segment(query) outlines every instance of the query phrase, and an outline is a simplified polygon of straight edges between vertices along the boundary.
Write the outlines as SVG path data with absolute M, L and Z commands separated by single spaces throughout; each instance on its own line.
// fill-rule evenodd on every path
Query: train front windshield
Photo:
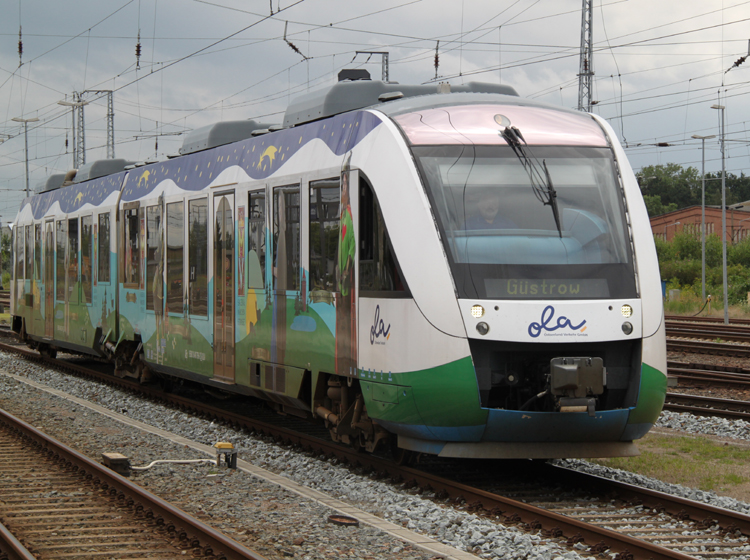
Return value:
M 454 146 L 414 146 L 414 152 L 428 187 L 460 297 L 490 299 L 603 299 L 636 297 L 635 277 L 622 197 L 611 151 L 603 148 L 557 147 L 532 147 L 533 161 L 520 159 L 508 146 Z M 552 196 L 545 182 L 529 179 L 530 164 L 544 177 L 546 167 L 556 196 Z

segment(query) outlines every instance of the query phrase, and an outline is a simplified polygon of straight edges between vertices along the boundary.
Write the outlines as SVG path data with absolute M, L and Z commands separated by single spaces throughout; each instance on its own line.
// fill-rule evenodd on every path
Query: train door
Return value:
M 214 379 L 234 384 L 235 377 L 234 356 L 234 268 L 235 264 L 234 253 L 234 193 L 222 193 L 214 196 L 214 229 L 213 274 L 214 296 L 213 304 L 214 318 Z
M 55 292 L 54 288 L 55 276 L 54 251 L 55 246 L 54 241 L 54 224 L 53 220 L 48 220 L 44 226 L 44 272 L 44 313 L 45 321 L 44 336 L 47 338 L 53 338 L 54 332 L 54 306 Z

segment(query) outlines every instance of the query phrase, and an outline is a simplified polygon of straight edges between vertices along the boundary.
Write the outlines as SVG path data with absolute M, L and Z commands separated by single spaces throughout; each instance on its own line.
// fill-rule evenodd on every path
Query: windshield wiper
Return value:
M 562 238 L 562 233 L 557 200 L 557 194 L 544 159 L 540 165 L 537 159 L 530 150 L 520 130 L 514 126 L 509 126 L 504 128 L 501 134 L 512 149 L 528 174 L 533 191 L 540 202 L 551 207 L 559 236 Z M 527 149 L 532 157 L 526 154 Z

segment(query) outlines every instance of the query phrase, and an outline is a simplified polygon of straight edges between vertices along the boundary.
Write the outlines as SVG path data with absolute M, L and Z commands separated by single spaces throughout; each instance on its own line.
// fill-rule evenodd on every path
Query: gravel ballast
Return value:
M 313 457 L 149 401 L 105 385 L 52 371 L 12 355 L 0 353 L 2 370 L 67 393 L 145 423 L 207 445 L 228 440 L 238 447 L 242 459 L 433 539 L 483 558 L 543 560 L 575 560 L 592 557 L 555 542 L 428 499 L 410 494 L 399 487 L 352 473 L 347 467 Z M 233 472 L 207 464 L 190 465 L 161 465 L 132 476 L 134 481 L 270 558 L 326 559 L 330 558 L 419 560 L 439 557 L 364 524 L 357 528 L 339 527 L 327 522 L 331 509 L 240 472 Z M 186 459 L 205 458 L 203 454 L 130 427 L 71 402 L 43 392 L 7 376 L 0 376 L 0 406 L 98 461 L 103 451 L 116 451 L 127 455 L 136 467 L 158 459 Z M 584 551 L 587 547 L 579 543 L 576 548 Z
M 483 558 L 572 560 L 591 557 L 551 541 L 409 493 L 399 487 L 354 474 L 348 468 L 313 457 L 149 401 L 99 383 L 61 374 L 8 354 L 0 353 L 5 371 L 57 389 L 145 423 L 207 445 L 220 441 L 230 441 L 240 448 L 240 458 L 322 492 L 460 550 L 471 551 Z M 364 558 L 425 559 L 433 557 L 420 549 L 364 524 L 356 529 L 334 526 L 326 521 L 332 510 L 251 476 L 205 465 L 169 465 L 136 474 L 132 479 L 270 558 Z M 202 459 L 205 455 L 127 426 L 65 400 L 41 392 L 6 376 L 0 376 L 0 405 L 97 460 L 103 451 L 118 451 L 129 456 L 133 465 L 145 465 L 156 459 Z M 557 464 L 750 514 L 750 504 L 579 460 L 565 460 Z M 704 420 L 688 414 L 664 413 L 659 425 L 705 434 Z M 720 419 L 715 433 L 750 439 L 748 426 Z

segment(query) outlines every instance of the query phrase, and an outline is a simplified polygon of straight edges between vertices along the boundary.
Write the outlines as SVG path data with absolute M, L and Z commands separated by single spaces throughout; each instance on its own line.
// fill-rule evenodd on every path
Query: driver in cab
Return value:
M 518 227 L 513 221 L 501 215 L 499 211 L 501 206 L 500 193 L 497 189 L 483 189 L 479 196 L 478 207 L 478 212 L 468 218 L 464 225 L 464 230 L 503 229 L 514 229 Z

